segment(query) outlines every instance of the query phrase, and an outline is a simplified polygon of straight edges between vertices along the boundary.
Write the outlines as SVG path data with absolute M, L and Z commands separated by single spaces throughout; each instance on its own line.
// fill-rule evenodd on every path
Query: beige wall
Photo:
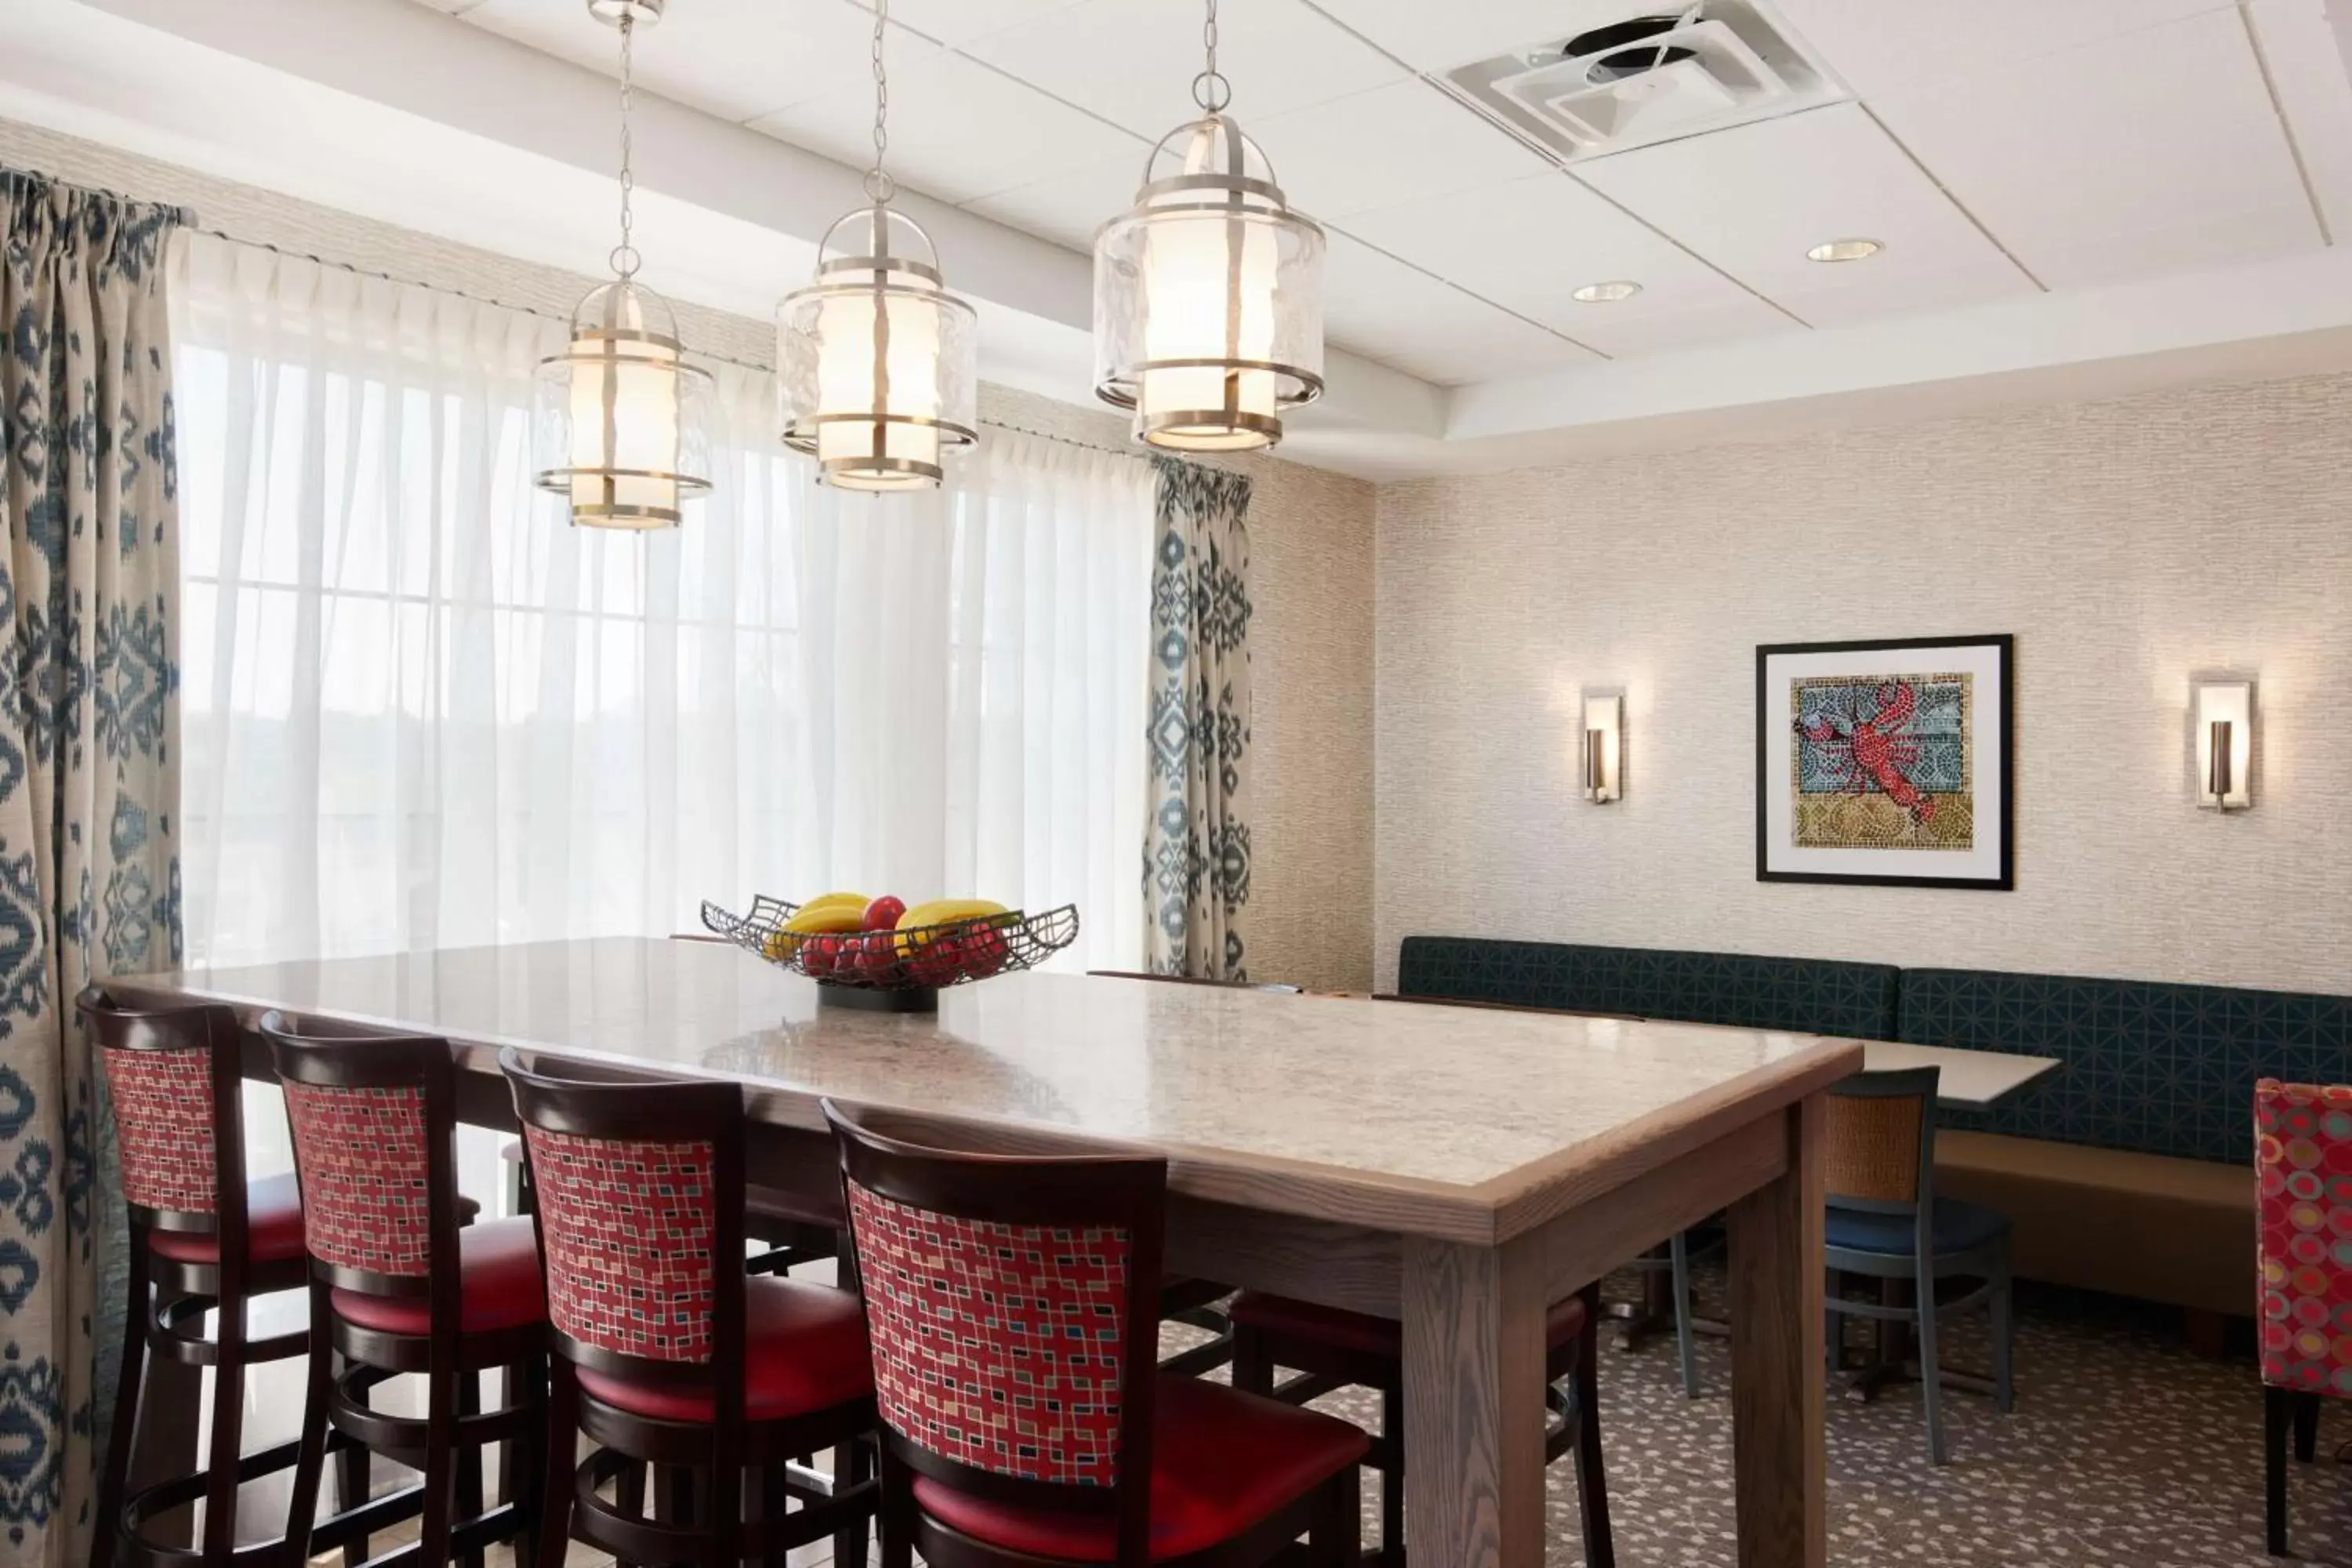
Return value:
M 1252 904 L 1244 929 L 1256 977 L 1360 990 L 1370 980 L 1371 944 L 1371 711 L 1373 488 L 1365 482 L 1270 458 L 1231 463 L 1255 479 L 1252 513 L 1255 789 Z M 593 280 L 0 119 L 0 162 L 196 210 L 201 223 L 245 239 L 565 317 Z M 984 385 L 981 411 L 988 421 L 1123 449 L 1125 428 L 1106 411 Z M 692 348 L 756 363 L 772 363 L 773 329 L 766 322 L 681 304 L 680 330 Z
M 1978 418 L 1381 489 L 1377 564 L 1377 971 L 1391 981 L 1400 937 L 1436 931 L 2352 991 L 2352 376 L 2180 392 Z M 2017 890 L 2007 893 L 1759 884 L 1753 878 L 1753 648 L 1765 642 L 2002 632 L 2017 637 Z M 2226 668 L 2259 677 L 2255 809 L 2225 818 L 2192 806 L 2185 741 L 2190 672 Z M 1624 801 L 1601 808 L 1578 799 L 1572 779 L 1580 688 L 1629 688 Z

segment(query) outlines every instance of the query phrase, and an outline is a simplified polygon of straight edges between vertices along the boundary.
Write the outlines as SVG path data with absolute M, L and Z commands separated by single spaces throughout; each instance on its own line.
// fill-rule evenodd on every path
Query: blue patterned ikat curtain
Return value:
M 163 278 L 165 239 L 185 215 L 0 169 L 0 626 L 10 639 L 0 654 L 0 1560 L 60 1568 L 89 1561 L 100 1425 L 98 1340 L 115 1310 L 98 1289 L 110 1224 L 100 1092 L 70 1001 L 88 980 L 173 966 L 181 956 L 176 668 L 179 574 L 171 370 Z
M 1157 538 L 1154 565 L 1150 726 L 1151 809 L 1147 823 L 1144 872 L 1149 965 L 1156 973 L 1225 980 L 1248 978 L 1241 917 L 1250 891 L 1249 751 L 1251 741 L 1249 544 L 1246 522 L 1252 483 L 1244 476 L 1166 458 L 1155 458 Z

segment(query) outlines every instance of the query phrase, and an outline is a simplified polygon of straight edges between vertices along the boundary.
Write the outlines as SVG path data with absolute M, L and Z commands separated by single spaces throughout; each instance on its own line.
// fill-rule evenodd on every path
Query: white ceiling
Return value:
M 2315 0 L 1779 0 L 1778 10 L 1852 89 L 1852 101 L 1575 163 L 1567 170 L 1432 83 L 1443 68 L 1643 9 L 1636 0 L 1229 0 L 1221 12 L 1222 67 L 1235 85 L 1234 110 L 1269 153 L 1295 203 L 1328 225 L 1331 340 L 1421 378 L 1455 385 L 1552 367 L 1993 302 L 2053 290 L 2292 254 L 2321 247 L 2326 200 L 2352 201 L 2352 155 L 2335 149 L 2309 168 L 2281 115 L 2286 75 L 2319 142 L 2352 125 L 2352 93 L 2332 49 L 2315 79 L 2295 33 L 2321 12 Z M 1074 249 L 1129 198 L 1152 142 L 1188 117 L 1201 12 L 1184 0 L 900 0 L 892 7 L 890 162 L 906 185 Z M 869 153 L 868 12 L 856 0 L 673 0 L 670 18 L 638 41 L 642 79 L 665 96 L 854 165 Z M 600 70 L 612 70 L 613 40 L 571 0 L 423 0 L 485 28 Z M 1804 256 L 1819 241 L 1853 235 L 1885 243 L 1871 261 L 1825 266 Z M 1643 285 L 1631 300 L 1580 305 L 1577 286 L 1621 279 Z
M 2130 360 L 2154 379 L 2221 366 L 2334 363 L 2352 322 L 2352 0 L 1759 0 L 1836 75 L 1827 106 L 1561 165 L 1436 85 L 1450 68 L 1655 7 L 1646 0 L 1223 0 L 1221 64 L 1235 87 L 1234 111 L 1270 154 L 1294 203 L 1327 226 L 1330 395 L 1297 426 L 1299 456 L 1375 476 L 1505 463 L 1682 420 L 1717 432 L 1743 405 L 1785 426 L 1798 404 L 1892 408 L 1888 391 L 1942 384 L 2115 386 L 2115 378 L 2056 374 Z M 614 37 L 572 0 L 11 0 L 0 5 L 0 118 L 25 118 L 523 255 L 572 255 L 578 192 L 609 176 Z M 1034 375 L 984 363 L 991 377 L 1084 400 L 1087 250 L 1097 225 L 1129 202 L 1154 141 L 1185 118 L 1199 50 L 1199 0 L 889 0 L 890 165 L 940 237 L 952 277 L 1035 350 Z M 690 237 L 662 249 L 684 297 L 743 310 L 782 291 L 772 247 L 707 243 L 733 226 L 813 243 L 871 154 L 870 11 L 858 0 L 670 0 L 667 20 L 639 37 L 640 172 L 651 221 Z M 303 145 L 290 145 L 255 104 L 321 93 Z M 1872 260 L 1824 266 L 1805 249 L 1847 236 L 1883 241 Z M 1579 303 L 1583 283 L 1638 282 L 1630 300 Z M 135 46 L 152 53 L 136 92 L 120 66 Z

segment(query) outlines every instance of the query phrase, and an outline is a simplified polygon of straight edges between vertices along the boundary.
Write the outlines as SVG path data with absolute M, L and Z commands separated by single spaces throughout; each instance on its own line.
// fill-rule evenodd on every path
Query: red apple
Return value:
M 871 900 L 864 914 L 863 924 L 867 931 L 893 931 L 907 910 L 905 903 L 897 896 L 886 895 Z
M 829 974 L 836 968 L 842 939 L 833 935 L 815 935 L 805 939 L 800 943 L 799 955 L 803 972 L 813 977 L 822 977 Z
M 908 975 L 921 985 L 940 987 L 952 984 L 961 973 L 962 946 L 960 935 L 951 931 L 938 935 L 910 955 L 908 963 Z
M 860 976 L 869 984 L 879 985 L 891 984 L 898 978 L 895 937 L 889 931 L 870 931 L 852 940 L 858 943 L 858 953 L 856 967 Z
M 978 926 L 961 934 L 961 972 L 974 978 L 984 978 L 993 975 L 1002 969 L 1009 955 L 1008 943 L 1001 930 L 991 926 Z

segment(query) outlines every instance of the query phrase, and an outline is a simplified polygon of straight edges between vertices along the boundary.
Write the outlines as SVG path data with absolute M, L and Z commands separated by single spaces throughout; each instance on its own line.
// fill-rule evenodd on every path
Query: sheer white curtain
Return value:
M 854 888 L 908 899 L 973 895 L 1034 909 L 1076 902 L 1084 930 L 1066 964 L 1133 966 L 1139 958 L 1152 476 L 1138 461 L 993 429 L 943 493 L 887 500 L 825 490 L 774 441 L 771 378 L 724 369 L 719 487 L 681 531 L 650 537 L 576 530 L 529 482 L 530 367 L 562 339 L 558 322 L 194 235 L 173 258 L 184 551 L 184 830 L 190 962 L 214 964 L 698 927 L 698 903 Z

